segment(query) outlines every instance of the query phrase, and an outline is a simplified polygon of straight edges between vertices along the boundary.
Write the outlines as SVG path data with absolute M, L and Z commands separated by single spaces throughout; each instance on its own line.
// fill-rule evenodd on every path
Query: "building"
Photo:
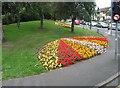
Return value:
M 100 14 L 99 12 L 100 20 L 102 21 L 111 19 L 111 15 L 110 17 L 111 13 L 111 7 L 105 7 L 107 8 L 103 8 L 99 9 Z

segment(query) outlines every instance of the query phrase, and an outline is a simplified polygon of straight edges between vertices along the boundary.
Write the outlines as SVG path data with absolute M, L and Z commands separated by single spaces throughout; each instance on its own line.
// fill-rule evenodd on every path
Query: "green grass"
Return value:
M 49 20 L 45 20 L 44 23 L 44 28 L 43 30 L 39 30 L 39 25 L 40 25 L 39 21 L 23 22 L 22 22 L 20 27 L 19 30 L 16 26 L 16 24 L 6 25 L 3 26 L 3 28 L 5 32 L 5 37 L 6 41 L 3 43 L 2 48 L 2 64 L 3 76 L 3 80 L 6 80 L 14 78 L 22 77 L 27 76 L 34 75 L 42 73 L 47 72 L 43 67 L 44 66 L 40 65 L 36 54 L 38 47 L 40 47 L 47 43 L 48 42 L 58 39 L 61 37 L 65 37 L 80 36 L 96 36 L 103 37 L 102 35 L 98 34 L 97 33 L 90 30 L 80 29 L 82 28 L 75 27 L 75 32 L 73 33 L 70 32 L 70 29 L 69 29 L 62 27 L 56 25 L 55 26 L 54 21 Z M 58 26 L 59 28 L 59 30 L 58 31 Z

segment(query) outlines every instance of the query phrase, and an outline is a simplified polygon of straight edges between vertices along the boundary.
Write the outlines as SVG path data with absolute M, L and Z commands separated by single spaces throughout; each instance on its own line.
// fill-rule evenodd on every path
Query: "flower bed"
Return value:
M 70 28 L 72 27 L 68 25 L 61 22 L 55 22 L 55 24 L 62 26 L 66 28 Z
M 52 42 L 50 42 L 44 46 L 43 47 L 42 49 L 38 51 L 38 59 L 39 59 L 41 64 L 45 67 L 46 70 L 50 70 L 62 67 L 72 65 L 70 64 L 75 64 L 76 62 L 77 61 L 85 59 L 88 59 L 94 56 L 99 55 L 106 52 L 106 49 L 108 45 L 108 42 L 106 38 L 102 38 L 88 37 L 74 37 L 72 38 L 61 38 L 60 40 L 56 40 Z
M 38 53 L 38 57 L 40 61 L 40 63 L 44 66 L 46 70 L 50 70 L 58 67 L 61 67 L 61 64 L 58 64 L 58 59 L 57 54 L 59 41 L 57 40 L 52 42 L 51 42 L 44 46 L 43 47 Z

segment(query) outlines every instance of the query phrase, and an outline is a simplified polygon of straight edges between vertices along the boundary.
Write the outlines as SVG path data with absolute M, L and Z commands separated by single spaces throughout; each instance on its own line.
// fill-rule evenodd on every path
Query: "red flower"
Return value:
M 76 60 L 81 60 L 82 58 L 72 47 L 68 45 L 61 39 L 59 44 L 58 51 L 58 57 L 62 59 L 60 59 L 59 58 L 58 63 L 63 65 L 64 66 L 69 66 L 70 64 L 74 64 Z

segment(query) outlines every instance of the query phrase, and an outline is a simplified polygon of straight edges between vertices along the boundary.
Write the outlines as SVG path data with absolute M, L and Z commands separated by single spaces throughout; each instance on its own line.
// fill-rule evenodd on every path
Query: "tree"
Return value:
M 55 22 L 56 21 L 57 15 L 57 3 L 55 2 L 50 2 L 52 3 L 48 3 L 48 6 L 49 8 L 47 12 L 51 15 L 51 20 L 52 18 Z
M 48 3 L 46 2 L 3 2 L 2 6 L 3 10 L 2 9 L 3 14 L 2 14 L 7 23 L 8 24 L 13 22 L 17 22 L 17 26 L 19 29 L 20 24 L 20 20 L 24 20 L 25 19 L 21 19 L 21 17 L 26 19 L 28 17 L 29 17 L 30 20 L 33 16 L 34 14 L 34 18 L 37 18 L 39 15 L 40 23 L 40 29 L 43 29 L 43 24 L 44 14 L 48 12 L 49 6 L 48 8 Z M 26 16 L 26 18 L 24 17 Z
M 80 18 L 87 20 L 89 20 L 91 23 L 91 15 L 94 14 L 95 10 L 95 3 L 93 2 L 62 2 L 60 3 L 61 2 L 57 3 L 58 5 L 57 4 L 58 11 L 58 15 L 60 12 L 60 17 L 62 17 L 62 19 L 65 18 L 71 17 L 72 18 L 71 31 L 73 34 L 74 30 L 74 22 L 77 17 Z M 88 19 L 86 19 L 87 16 Z
M 26 19 L 27 17 L 25 16 L 28 16 L 30 21 L 30 19 L 33 17 L 33 14 L 35 18 L 39 17 L 40 21 L 40 29 L 43 29 L 43 25 L 44 15 L 47 14 L 51 14 L 51 16 L 52 16 L 54 20 L 59 19 L 63 19 L 67 20 L 66 19 L 71 17 L 72 18 L 71 31 L 73 34 L 74 30 L 74 22 L 76 18 L 80 18 L 88 21 L 90 20 L 91 22 L 91 15 L 93 14 L 94 10 L 94 2 L 88 2 L 90 3 L 86 2 L 54 2 L 50 3 L 46 2 L 5 2 L 7 3 L 3 3 L 3 15 L 6 20 L 8 23 L 9 24 L 12 19 L 12 23 L 13 21 L 17 22 L 17 26 L 19 29 L 20 23 L 21 19 L 22 20 L 24 21 L 24 17 Z
M 97 9 L 97 21 L 101 20 L 100 19 L 100 12 L 98 7 Z
M 6 2 L 3 2 L 2 5 L 2 15 L 4 16 L 5 20 L 7 23 L 8 26 L 9 24 L 9 19 L 8 18 L 10 14 L 10 4 Z
M 17 21 L 17 26 L 19 29 L 20 23 L 20 15 L 23 8 L 23 3 L 21 2 L 3 2 L 2 7 L 3 8 L 2 12 L 3 10 L 2 15 L 4 15 L 6 20 L 7 24 L 12 23 L 9 21 L 13 21 L 13 22 Z
M 30 5 L 30 9 L 28 9 L 34 13 L 36 13 L 36 17 L 38 15 L 40 18 L 40 29 L 43 29 L 43 26 L 44 14 L 47 13 L 48 9 L 48 5 L 47 7 L 48 3 L 46 2 L 30 2 L 29 5 Z
M 95 2 L 84 2 L 84 7 L 87 13 L 88 13 L 88 17 L 90 21 L 90 30 L 91 28 L 91 16 L 94 15 L 95 11 L 95 5 L 96 7 Z
M 106 8 L 105 10 L 106 20 L 108 15 L 109 17 L 110 12 L 110 8 Z
M 72 18 L 71 31 L 73 34 L 74 30 L 74 22 L 78 12 L 77 9 L 78 11 L 77 4 L 79 3 L 73 2 L 58 2 L 57 4 L 57 8 L 58 14 L 57 12 L 59 18 L 60 16 L 60 19 L 65 19 L 71 17 Z

